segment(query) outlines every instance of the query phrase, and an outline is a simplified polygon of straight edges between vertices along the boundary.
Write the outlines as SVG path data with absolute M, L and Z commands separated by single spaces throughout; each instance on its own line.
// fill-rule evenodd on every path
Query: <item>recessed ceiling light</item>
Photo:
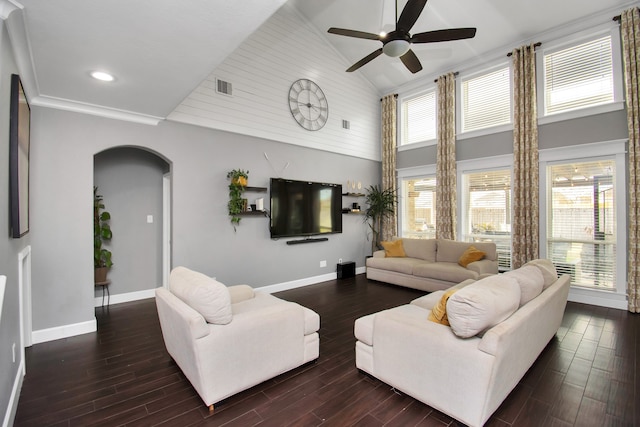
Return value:
M 114 81 L 114 76 L 108 73 L 100 71 L 94 71 L 90 73 L 91 77 L 98 80 L 108 82 Z

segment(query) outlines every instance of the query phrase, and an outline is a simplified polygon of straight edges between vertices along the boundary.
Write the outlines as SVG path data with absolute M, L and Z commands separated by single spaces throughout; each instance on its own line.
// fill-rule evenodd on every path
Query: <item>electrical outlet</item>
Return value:
M 16 355 L 15 351 L 16 345 L 17 344 L 13 343 L 12 348 L 12 355 L 13 363 L 17 362 L 16 361 Z
M 342 264 L 340 263 L 342 263 L 342 258 L 339 258 L 338 263 Z
M 326 267 L 327 265 L 327 264 L 326 260 L 322 260 L 321 262 L 320 260 L 320 267 Z

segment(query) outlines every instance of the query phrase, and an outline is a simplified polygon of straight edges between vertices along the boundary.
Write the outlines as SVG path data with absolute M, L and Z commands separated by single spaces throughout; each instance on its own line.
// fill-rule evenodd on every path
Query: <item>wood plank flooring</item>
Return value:
M 20 397 L 15 426 L 209 426 L 458 426 L 457 422 L 422 403 L 395 391 L 389 386 L 355 369 L 353 321 L 360 316 L 405 303 L 423 294 L 417 291 L 370 281 L 359 275 L 351 279 L 336 280 L 278 293 L 281 298 L 298 302 L 318 312 L 321 316 L 320 359 L 232 397 L 217 405 L 215 414 L 211 416 L 201 400 L 166 352 L 153 299 L 95 309 L 99 332 L 36 345 L 26 350 L 27 372 Z M 640 399 L 639 372 L 640 315 L 569 302 L 561 329 L 519 384 L 488 422 L 486 426 L 638 426 Z

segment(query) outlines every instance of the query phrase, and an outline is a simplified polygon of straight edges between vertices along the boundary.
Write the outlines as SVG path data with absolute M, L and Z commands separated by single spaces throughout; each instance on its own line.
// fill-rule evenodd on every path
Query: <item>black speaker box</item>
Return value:
M 341 263 L 337 263 L 337 278 L 339 279 L 350 278 L 355 276 L 355 262 L 345 262 Z

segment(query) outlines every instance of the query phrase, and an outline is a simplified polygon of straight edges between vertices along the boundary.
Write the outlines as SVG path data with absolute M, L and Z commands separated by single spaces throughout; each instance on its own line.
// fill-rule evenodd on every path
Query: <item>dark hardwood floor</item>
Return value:
M 362 274 L 353 279 L 333 281 L 278 293 L 279 297 L 301 303 L 321 315 L 320 359 L 232 397 L 217 405 L 212 416 L 165 350 L 153 299 L 96 309 L 99 332 L 36 345 L 26 351 L 27 372 L 20 397 L 15 426 L 254 426 L 352 426 L 432 426 L 459 425 L 449 417 L 360 372 L 355 368 L 353 326 L 354 320 L 363 315 L 408 302 L 423 294 L 416 291 L 369 281 Z M 639 426 L 640 393 L 639 368 L 640 316 L 623 311 L 569 303 L 560 330 L 519 384 L 488 422 L 488 426 Z

